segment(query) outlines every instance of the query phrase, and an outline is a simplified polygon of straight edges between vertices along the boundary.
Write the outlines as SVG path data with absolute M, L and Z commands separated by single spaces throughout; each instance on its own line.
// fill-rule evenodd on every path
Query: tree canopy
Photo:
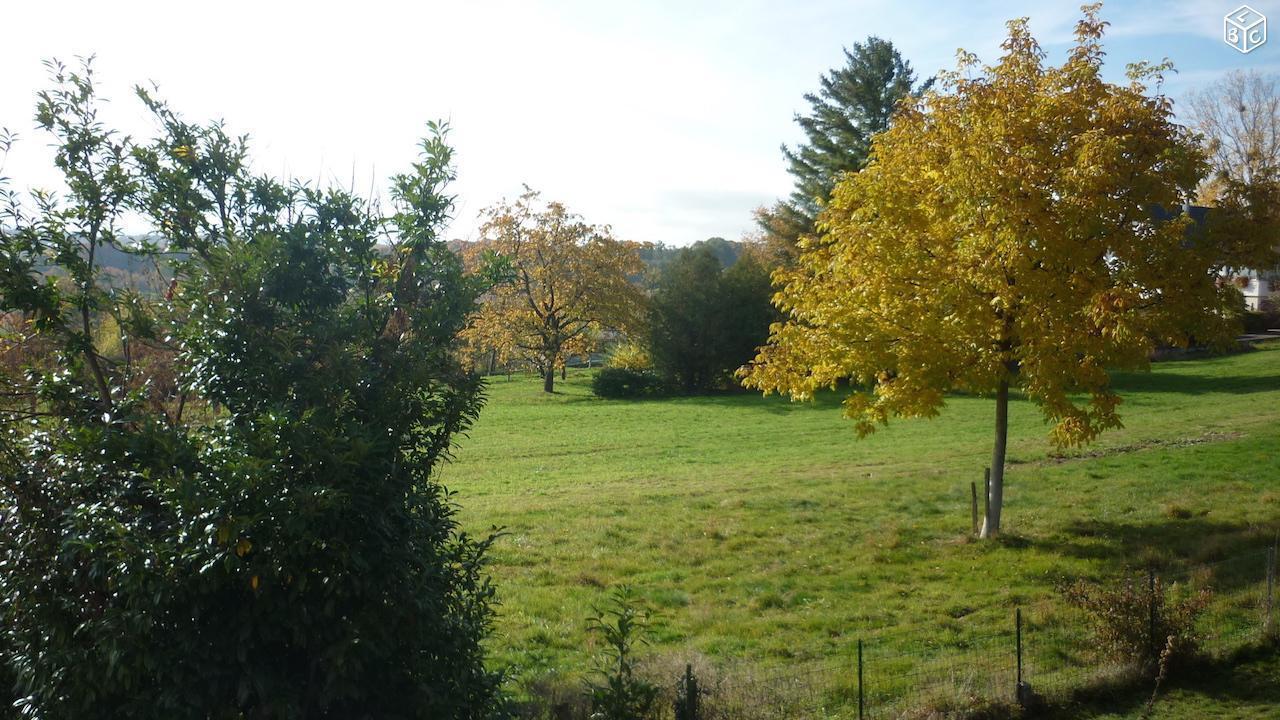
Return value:
M 502 202 L 485 211 L 480 241 L 466 249 L 467 262 L 475 267 L 489 257 L 499 258 L 510 271 L 509 278 L 486 294 L 465 335 L 473 348 L 483 351 L 494 349 L 504 357 L 518 357 L 543 375 L 545 392 L 554 392 L 554 374 L 570 356 L 591 351 L 599 332 L 633 327 L 640 320 L 643 297 L 631 279 L 644 269 L 635 245 L 614 240 L 608 227 L 589 224 L 558 202 L 541 203 L 539 194 L 529 190 L 514 203 Z
M 724 268 L 711 246 L 698 245 L 682 251 L 662 272 L 649 305 L 648 350 L 656 369 L 671 388 L 690 394 L 723 388 L 736 384 L 733 373 L 752 358 L 760 345 L 767 339 L 769 326 L 777 315 L 770 301 L 772 295 L 769 270 L 749 251 L 728 267 Z
M 1280 95 L 1276 77 L 1255 72 L 1233 71 L 1221 82 L 1192 94 L 1190 98 L 1191 117 L 1204 136 L 1206 149 L 1212 164 L 1212 174 L 1200 185 L 1199 202 L 1214 206 L 1207 219 L 1210 230 L 1223 238 L 1239 240 L 1229 248 L 1234 269 L 1260 271 L 1272 277 L 1280 276 L 1277 254 L 1280 250 Z M 1256 238 L 1271 238 L 1271 244 L 1254 242 Z
M 1214 85 L 1191 94 L 1189 101 L 1191 116 L 1197 129 L 1204 134 L 1209 155 L 1216 175 L 1246 183 L 1256 180 L 1280 178 L 1280 90 L 1276 76 L 1252 71 L 1234 70 Z
M 1156 220 L 1153 207 L 1176 208 L 1189 199 L 1208 168 L 1195 134 L 1174 122 L 1168 97 L 1146 94 L 1166 66 L 1131 65 L 1129 85 L 1115 85 L 1102 79 L 1104 25 L 1091 5 L 1076 27 L 1076 42 L 1062 66 L 1048 66 L 1024 19 L 1010 22 L 1002 59 L 993 66 L 979 67 L 974 56 L 962 53 L 960 67 L 920 100 L 903 106 L 890 128 L 875 138 L 868 167 L 841 180 L 820 222 L 822 236 L 804 241 L 797 268 L 782 271 L 778 302 L 785 315 L 745 378 L 748 385 L 802 399 L 848 379 L 854 386 L 844 410 L 862 436 L 895 416 L 930 417 L 938 413 L 949 390 L 996 395 L 997 429 L 992 468 L 992 509 L 984 533 L 999 531 L 1008 388 L 1018 386 L 1052 424 L 1051 439 L 1064 445 L 1086 442 L 1121 422 L 1109 374 L 1116 369 L 1144 369 L 1156 343 L 1227 342 L 1234 334 L 1239 295 L 1214 282 L 1225 258 L 1215 235 L 1189 235 L 1190 219 Z
M 757 222 L 766 239 L 792 247 L 798 238 L 814 232 L 817 218 L 843 173 L 860 171 L 868 160 L 873 136 L 886 129 L 899 101 L 930 86 L 932 80 L 917 86 L 915 72 L 890 41 L 872 36 L 844 50 L 845 65 L 830 70 L 821 77 L 818 91 L 803 96 L 809 107 L 808 113 L 795 115 L 795 121 L 804 133 L 805 141 L 793 147 L 783 145 L 781 149 L 795 184 L 789 199 L 757 212 Z M 778 252 L 795 253 L 791 247 L 781 247 Z

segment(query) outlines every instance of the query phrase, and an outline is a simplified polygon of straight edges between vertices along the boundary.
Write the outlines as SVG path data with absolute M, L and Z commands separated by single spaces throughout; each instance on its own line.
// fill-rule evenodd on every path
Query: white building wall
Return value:
M 1267 280 L 1254 277 L 1250 278 L 1247 286 L 1242 290 L 1247 308 L 1253 311 L 1262 310 L 1264 302 L 1270 295 L 1272 291 L 1270 284 Z

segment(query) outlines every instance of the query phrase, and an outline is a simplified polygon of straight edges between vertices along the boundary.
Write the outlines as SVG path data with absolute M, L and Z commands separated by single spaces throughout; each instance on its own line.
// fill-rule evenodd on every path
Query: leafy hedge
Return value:
M 651 372 L 607 367 L 598 371 L 592 379 L 592 391 L 598 396 L 608 398 L 633 398 L 657 395 L 662 392 L 663 386 L 661 379 Z
M 1264 333 L 1270 329 L 1280 328 L 1280 312 L 1272 311 L 1247 311 L 1243 317 L 1243 325 L 1245 333 Z
M 435 125 L 413 170 L 393 178 L 389 216 L 365 198 L 249 174 L 245 139 L 228 136 L 220 124 L 194 126 L 139 90 L 163 134 L 145 145 L 111 132 L 98 121 L 90 68 L 75 73 L 52 64 L 55 87 L 40 98 L 37 119 L 51 134 L 69 192 L 27 201 L 0 182 L 0 307 L 25 360 L 0 372 L 0 676 L 12 708 L 23 718 L 483 718 L 495 704 L 499 678 L 483 662 L 493 593 L 483 569 L 490 540 L 469 538 L 459 527 L 452 498 L 433 472 L 482 406 L 482 385 L 459 367 L 451 348 L 485 282 L 467 275 L 436 234 L 450 212 L 451 151 Z M 153 258 L 164 295 L 140 296 L 106 289 L 94 252 L 107 246 Z M 113 229 L 128 211 L 146 215 L 166 234 L 166 248 L 130 247 Z M 100 339 L 106 327 L 120 331 L 111 347 Z

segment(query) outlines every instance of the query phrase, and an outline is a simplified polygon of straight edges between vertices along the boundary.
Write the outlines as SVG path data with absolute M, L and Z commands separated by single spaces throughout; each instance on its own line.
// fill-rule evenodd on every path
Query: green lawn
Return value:
M 472 533 L 500 525 L 507 531 L 491 557 L 502 604 L 493 648 L 499 661 L 516 663 L 522 674 L 581 673 L 594 653 L 583 627 L 593 605 L 614 585 L 630 584 L 658 611 L 658 639 L 646 652 L 677 662 L 688 656 L 737 667 L 800 667 L 849 659 L 856 638 L 879 638 L 895 647 L 925 646 L 1009 626 L 1013 607 L 1052 614 L 1053 581 L 1066 574 L 1104 574 L 1146 562 L 1168 566 L 1212 561 L 1270 544 L 1280 519 L 1280 342 L 1251 353 L 1157 364 L 1152 373 L 1117 376 L 1125 426 L 1081 450 L 1055 452 L 1036 406 L 1012 402 L 1003 542 L 970 540 L 969 487 L 989 462 L 994 409 L 991 399 L 955 396 L 937 419 L 901 421 L 860 442 L 840 413 L 837 394 L 806 405 L 751 394 L 641 401 L 604 401 L 590 395 L 588 372 L 571 373 L 556 395 L 546 396 L 535 379 L 493 380 L 482 417 L 443 474 Z

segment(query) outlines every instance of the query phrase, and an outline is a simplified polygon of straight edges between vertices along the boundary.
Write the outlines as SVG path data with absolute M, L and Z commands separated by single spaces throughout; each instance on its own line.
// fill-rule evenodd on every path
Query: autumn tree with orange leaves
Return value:
M 511 269 L 508 281 L 494 288 L 483 300 L 464 335 L 472 348 L 493 352 L 500 358 L 523 360 L 544 378 L 544 391 L 554 392 L 555 374 L 571 356 L 590 352 L 600 331 L 633 329 L 642 315 L 644 297 L 630 279 L 644 269 L 635 245 L 614 239 L 608 227 L 589 224 L 558 202 L 542 203 L 539 193 L 529 190 L 514 203 L 502 202 L 482 212 L 481 240 L 463 251 L 468 265 L 478 265 L 486 255 L 495 255 Z
M 1233 336 L 1239 295 L 1214 283 L 1224 259 L 1219 237 L 1190 232 L 1189 219 L 1156 220 L 1153 207 L 1177 209 L 1190 198 L 1209 168 L 1195 134 L 1174 122 L 1171 101 L 1157 91 L 1165 65 L 1130 65 L 1128 85 L 1111 84 L 1102 78 L 1104 27 L 1096 6 L 1086 6 L 1065 64 L 1049 67 L 1025 20 L 1011 20 L 1003 56 L 995 66 L 980 67 L 972 55 L 961 53 L 959 70 L 942 76 L 938 87 L 901 107 L 893 125 L 874 140 L 870 165 L 840 181 L 820 222 L 824 234 L 804 242 L 797 267 L 778 272 L 778 305 L 786 315 L 745 375 L 747 385 L 803 399 L 847 379 L 855 389 L 844 404 L 861 437 L 895 417 L 936 417 L 950 391 L 995 395 L 996 422 L 988 514 L 981 534 L 994 537 L 1000 530 L 1009 396 L 1015 387 L 1040 407 L 1059 446 L 1089 442 L 1104 430 L 1122 426 L 1110 373 L 1120 369 L 1145 369 L 1156 343 L 1227 342 Z

